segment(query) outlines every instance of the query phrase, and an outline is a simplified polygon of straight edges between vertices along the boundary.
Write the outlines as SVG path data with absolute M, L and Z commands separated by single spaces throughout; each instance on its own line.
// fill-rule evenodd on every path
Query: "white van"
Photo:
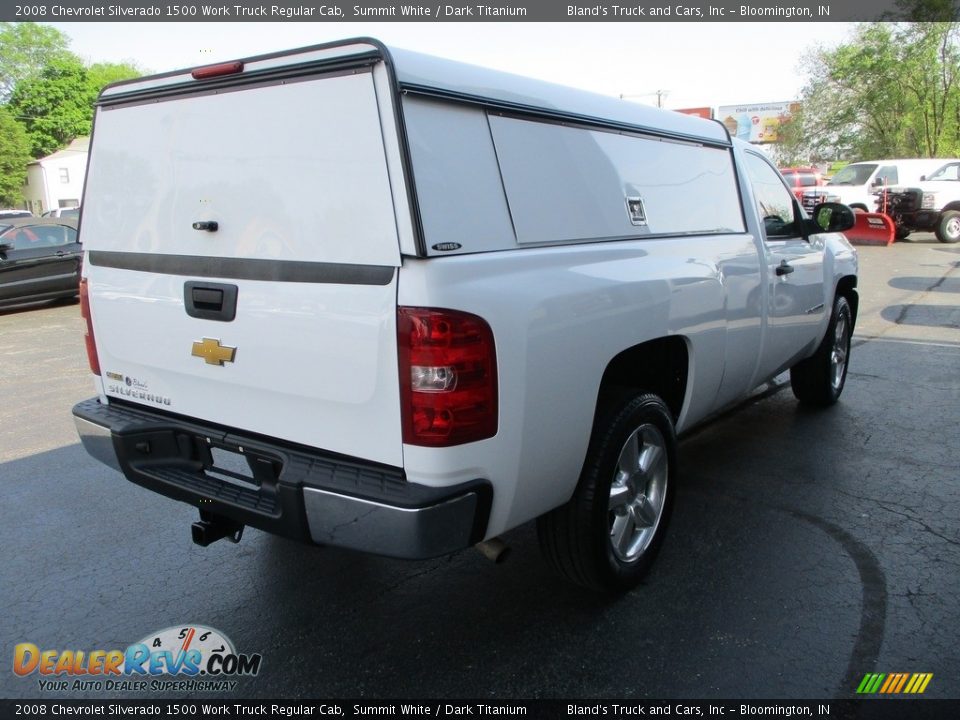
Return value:
M 816 407 L 836 403 L 844 385 L 857 304 L 857 255 L 840 232 L 854 223 L 850 208 L 826 205 L 810 220 L 770 161 L 719 123 L 399 50 L 366 38 L 123 82 L 105 89 L 97 104 L 81 230 L 85 253 L 81 297 L 96 396 L 73 409 L 86 450 L 139 485 L 200 509 L 192 538 L 201 545 L 239 535 L 245 525 L 311 542 L 404 558 L 430 558 L 476 544 L 495 554 L 497 535 L 536 518 L 543 552 L 562 575 L 589 588 L 624 589 L 639 581 L 663 539 L 677 482 L 677 436 L 789 367 L 796 397 Z
M 853 208 L 875 213 L 877 207 L 877 198 L 875 194 L 888 187 L 919 182 L 922 177 L 936 170 L 950 160 L 944 159 L 886 159 L 852 163 L 839 170 L 824 186 L 811 189 L 803 193 L 803 205 L 809 212 L 817 203 L 826 202 L 843 203 Z

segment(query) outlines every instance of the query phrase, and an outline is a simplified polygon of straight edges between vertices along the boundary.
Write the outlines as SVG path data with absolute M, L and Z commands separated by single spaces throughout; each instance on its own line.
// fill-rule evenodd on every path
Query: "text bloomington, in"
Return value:
M 375 6 L 354 5 L 347 10 L 337 5 L 293 6 L 266 5 L 250 6 L 224 4 L 220 5 L 175 4 L 138 7 L 129 7 L 117 5 L 49 6 L 49 15 L 46 6 L 35 6 L 36 12 L 26 14 L 59 18 L 116 17 L 242 18 L 338 18 L 349 14 L 353 17 L 415 17 L 444 18 L 486 17 L 528 17 L 528 10 L 524 7 L 508 7 L 485 5 L 403 5 Z

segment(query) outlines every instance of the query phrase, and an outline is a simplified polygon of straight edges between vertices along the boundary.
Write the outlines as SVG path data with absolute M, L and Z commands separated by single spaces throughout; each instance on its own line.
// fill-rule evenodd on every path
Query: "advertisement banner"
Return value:
M 706 119 L 712 119 L 714 116 L 712 107 L 696 107 L 690 108 L 676 109 L 676 112 L 699 117 Z
M 718 108 L 716 117 L 726 126 L 731 136 L 753 143 L 772 143 L 780 141 L 780 126 L 795 112 L 799 109 L 799 103 L 794 101 L 722 106 Z

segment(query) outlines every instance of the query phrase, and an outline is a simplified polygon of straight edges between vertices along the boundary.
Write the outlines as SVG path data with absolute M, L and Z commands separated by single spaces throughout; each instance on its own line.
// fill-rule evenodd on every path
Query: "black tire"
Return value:
M 537 519 L 537 529 L 542 551 L 549 564 L 561 575 L 573 583 L 598 591 L 625 591 L 635 586 L 647 572 L 664 538 L 672 506 L 677 474 L 675 429 L 669 410 L 660 398 L 653 394 L 632 393 L 606 405 L 598 414 L 577 488 L 569 502 Z M 632 466 L 628 443 L 637 438 L 636 471 L 631 475 L 620 469 L 622 463 Z M 616 549 L 611 538 L 616 530 L 624 541 Z M 611 510 L 611 502 L 623 501 Z
M 895 240 L 905 240 L 910 235 L 911 231 L 910 229 L 903 226 L 895 226 Z
M 834 300 L 833 311 L 824 338 L 814 355 L 800 362 L 790 370 L 791 387 L 796 398 L 803 404 L 819 407 L 829 406 L 837 402 L 844 387 L 849 364 L 850 346 L 853 325 L 851 308 L 846 298 L 838 295 Z
M 960 241 L 960 212 L 954 211 L 947 211 L 942 213 L 935 229 L 935 233 L 938 240 L 943 243 L 953 244 Z

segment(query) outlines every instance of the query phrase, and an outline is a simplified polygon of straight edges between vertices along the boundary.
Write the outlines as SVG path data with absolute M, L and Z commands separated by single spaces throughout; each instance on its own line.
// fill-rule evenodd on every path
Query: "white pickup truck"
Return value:
M 857 256 L 840 232 L 853 224 L 852 210 L 840 204 L 822 204 L 809 220 L 774 167 L 753 147 L 731 139 L 722 124 L 355 40 L 122 82 L 104 89 L 97 106 L 81 228 L 85 256 L 81 298 L 97 396 L 73 408 L 85 449 L 138 485 L 200 508 L 194 541 L 238 540 L 245 525 L 303 540 L 403 558 L 433 557 L 498 538 L 501 533 L 536 518 L 544 555 L 569 580 L 597 589 L 628 589 L 642 577 L 662 541 L 677 481 L 676 436 L 788 368 L 796 397 L 815 406 L 834 403 L 843 389 L 857 305 Z
M 960 160 L 947 162 L 930 174 L 922 177 L 918 182 L 887 188 L 878 193 L 877 211 L 888 213 L 894 220 L 897 239 L 905 239 L 912 231 L 933 231 L 940 242 L 953 243 L 960 241 Z

